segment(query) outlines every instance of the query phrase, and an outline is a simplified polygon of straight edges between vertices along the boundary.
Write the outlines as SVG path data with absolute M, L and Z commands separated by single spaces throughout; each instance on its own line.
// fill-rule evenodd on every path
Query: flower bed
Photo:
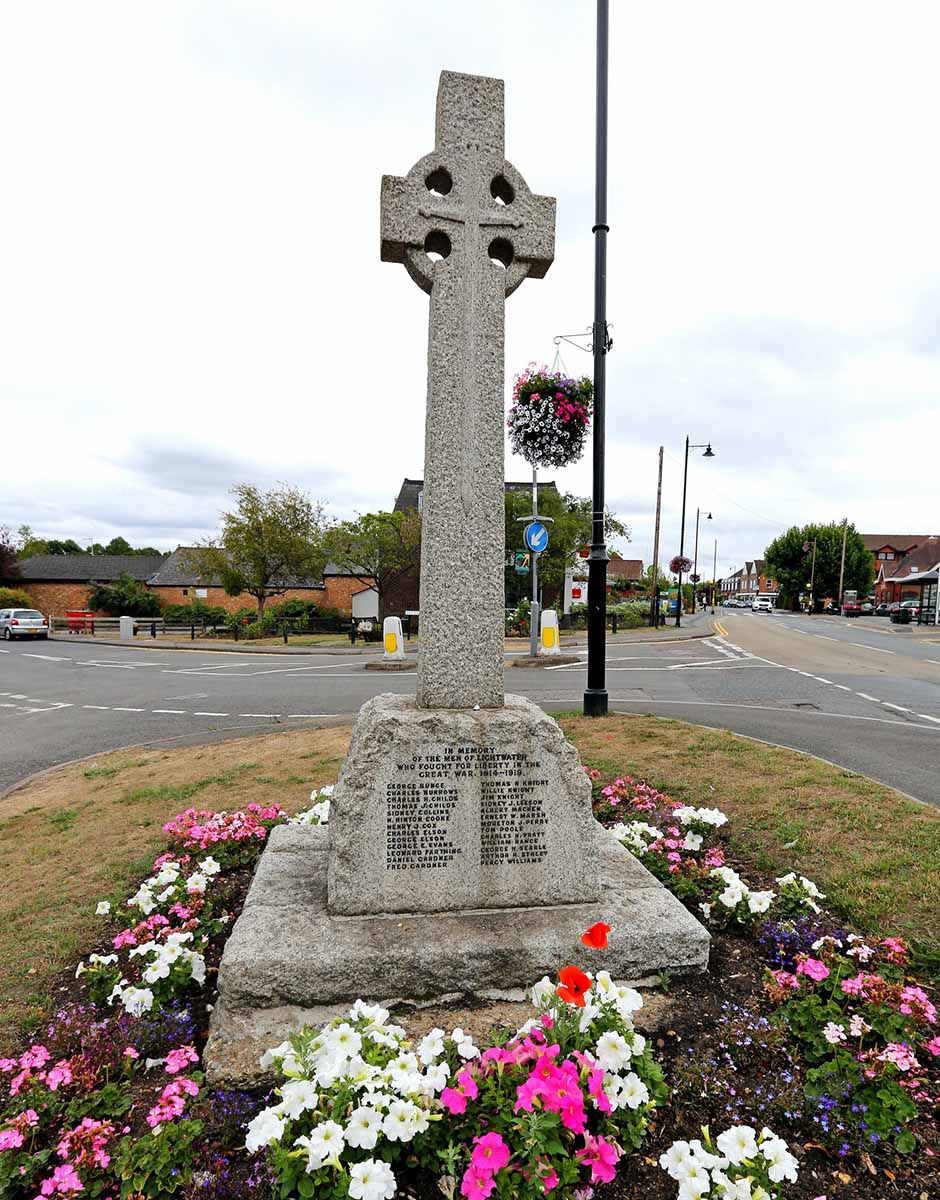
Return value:
M 251 869 L 271 829 L 289 818 L 276 805 L 227 814 L 189 809 L 164 826 L 171 848 L 117 913 L 106 900 L 97 905 L 110 943 L 78 965 L 74 995 L 20 1053 L 0 1061 L 0 1197 L 86 1196 L 126 1200 L 170 1195 L 232 1197 L 544 1196 L 663 1200 L 710 1197 L 800 1200 L 931 1196 L 935 1193 L 940 1049 L 935 1000 L 911 972 L 908 947 L 897 937 L 869 941 L 820 909 L 826 897 L 797 873 L 759 881 L 732 860 L 721 810 L 680 804 L 640 781 L 592 773 L 596 813 L 641 860 L 716 931 L 709 975 L 671 984 L 666 1022 L 641 1034 L 642 997 L 599 970 L 586 973 L 571 965 L 533 985 L 531 1019 L 487 1043 L 438 1026 L 412 1042 L 385 1010 L 358 1001 L 345 1019 L 297 1035 L 268 1053 L 280 1081 L 270 1094 L 208 1090 L 198 1063 L 209 1011 L 206 997 L 229 925 L 240 909 Z M 294 822 L 316 825 L 329 820 L 330 788 L 323 788 Z M 602 961 L 609 928 L 598 922 L 582 939 Z

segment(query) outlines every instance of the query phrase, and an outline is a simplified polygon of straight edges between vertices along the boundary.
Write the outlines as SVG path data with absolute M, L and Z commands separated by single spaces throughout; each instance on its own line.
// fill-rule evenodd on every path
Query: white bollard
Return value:
M 401 619 L 396 616 L 390 616 L 385 618 L 383 625 L 383 632 L 384 650 L 383 661 L 404 660 L 404 645 Z
M 560 653 L 558 619 L 556 610 L 543 610 L 540 619 L 540 641 L 539 654 L 556 655 Z
M 120 635 L 120 640 L 132 640 L 134 636 L 134 618 L 129 616 L 121 616 L 119 619 Z

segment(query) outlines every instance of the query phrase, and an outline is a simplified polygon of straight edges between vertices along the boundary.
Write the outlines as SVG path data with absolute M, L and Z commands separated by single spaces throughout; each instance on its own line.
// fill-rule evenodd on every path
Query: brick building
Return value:
M 14 583 L 30 594 L 36 607 L 48 615 L 64 616 L 66 611 L 87 610 L 89 587 L 95 583 L 109 584 L 126 574 L 144 584 L 163 565 L 166 556 L 104 555 L 69 554 L 34 556 L 19 563 L 20 576 Z
M 187 547 L 180 547 L 174 553 L 162 556 L 41 555 L 19 563 L 21 575 L 14 583 L 30 594 L 36 607 L 47 615 L 64 616 L 67 611 L 87 610 L 89 588 L 94 583 L 111 584 L 123 575 L 129 575 L 143 584 L 166 604 L 187 604 L 197 601 L 232 612 L 255 604 L 254 598 L 246 595 L 235 597 L 227 595 L 217 579 L 206 578 L 191 569 L 185 561 Z M 351 617 L 354 595 L 373 583 L 370 577 L 351 574 L 328 562 L 320 580 L 291 579 L 285 593 L 272 598 L 275 603 L 290 599 L 312 600 L 323 608 L 334 608 Z
M 776 593 L 779 589 L 779 585 L 772 575 L 767 574 L 765 560 L 747 560 L 742 568 L 720 581 L 720 594 L 722 599 L 756 596 L 760 593 Z
M 923 535 L 915 539 L 908 537 L 879 538 L 874 535 L 862 535 L 875 557 L 875 575 L 874 590 L 876 603 L 891 603 L 908 599 L 920 599 L 920 586 L 902 583 L 907 577 L 931 571 L 940 563 L 940 535 Z M 873 541 L 880 541 L 876 548 L 869 544 L 869 538 Z

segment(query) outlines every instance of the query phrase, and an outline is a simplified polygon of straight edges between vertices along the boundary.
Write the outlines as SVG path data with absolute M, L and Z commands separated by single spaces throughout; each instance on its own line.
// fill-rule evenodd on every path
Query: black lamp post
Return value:
M 606 318 L 607 221 L 608 65 L 608 0 L 597 0 L 595 221 L 592 230 L 595 240 L 595 271 L 593 339 L 594 374 L 592 539 L 588 561 L 588 634 L 587 687 L 583 696 L 583 714 L 591 716 L 605 715 L 608 710 L 605 664 L 606 648 L 606 595 L 608 558 L 604 530 L 605 500 L 604 475 L 606 376 L 606 355 L 611 346 Z
M 698 581 L 698 557 L 699 535 L 700 510 L 697 506 L 696 519 L 695 546 L 694 552 L 693 571 L 692 584 L 693 582 L 692 603 L 692 611 L 694 614 L 696 607 L 696 592 Z M 712 512 L 707 512 L 707 519 L 712 520 Z
M 690 449 L 704 449 L 703 457 L 710 458 L 715 456 L 710 444 L 691 444 L 687 435 L 685 447 L 683 491 L 680 539 L 680 558 L 684 556 L 684 539 L 687 484 L 688 458 Z M 677 628 L 681 625 L 682 597 L 682 569 L 678 573 L 678 587 L 676 619 L 675 624 Z

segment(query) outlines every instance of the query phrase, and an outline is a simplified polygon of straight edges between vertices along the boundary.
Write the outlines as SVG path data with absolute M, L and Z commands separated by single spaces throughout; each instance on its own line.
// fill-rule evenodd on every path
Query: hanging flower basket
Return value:
M 687 556 L 677 555 L 672 558 L 670 565 L 670 571 L 675 574 L 683 573 L 687 573 L 693 565 L 691 560 Z
M 577 380 L 530 363 L 522 374 L 515 376 L 512 403 L 507 422 L 512 450 L 534 466 L 562 467 L 578 459 L 583 451 L 593 403 L 593 385 L 590 379 L 583 377 Z

